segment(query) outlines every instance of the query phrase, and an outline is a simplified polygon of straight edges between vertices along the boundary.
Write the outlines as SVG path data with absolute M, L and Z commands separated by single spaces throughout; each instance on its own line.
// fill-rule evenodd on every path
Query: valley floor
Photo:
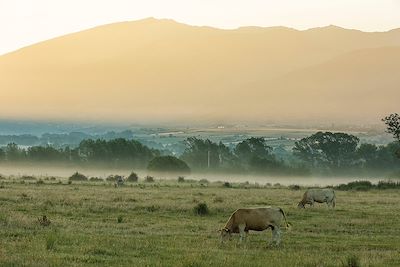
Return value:
M 69 184 L 65 181 L 23 182 L 16 179 L 0 179 L 0 266 L 400 266 L 400 194 L 400 190 L 336 191 L 337 205 L 334 211 L 321 204 L 302 210 L 296 209 L 305 189 L 295 190 L 280 186 L 257 186 L 252 184 L 230 188 L 218 183 L 202 184 L 194 182 L 157 181 L 153 183 L 133 183 L 115 188 L 112 183 L 100 182 L 73 182 Z M 277 206 L 283 208 L 292 226 L 292 231 L 283 231 L 283 242 L 281 247 L 270 246 L 271 231 L 251 232 L 246 243 L 239 244 L 237 236 L 225 244 L 220 245 L 218 229 L 222 228 L 232 212 L 241 207 L 256 207 L 261 206 Z M 200 203 L 206 203 L 210 213 L 201 217 L 194 213 L 194 207 Z M 52 223 L 48 226 L 41 226 L 37 218 L 45 214 Z

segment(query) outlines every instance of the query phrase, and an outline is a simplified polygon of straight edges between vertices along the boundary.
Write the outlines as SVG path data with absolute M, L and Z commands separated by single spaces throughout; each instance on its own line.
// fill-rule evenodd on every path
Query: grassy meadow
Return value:
M 400 266 L 400 189 L 358 191 L 336 191 L 337 205 L 335 210 L 327 208 L 326 204 L 318 204 L 313 208 L 298 210 L 297 205 L 305 189 L 296 190 L 278 185 L 236 184 L 211 183 L 164 181 L 129 183 L 117 188 L 110 182 L 73 182 L 69 184 L 67 180 L 24 180 L 15 177 L 0 179 L 0 266 Z M 283 208 L 292 226 L 291 231 L 282 230 L 282 244 L 279 248 L 270 245 L 271 231 L 251 232 L 246 242 L 239 244 L 237 234 L 230 242 L 220 245 L 218 229 L 222 228 L 232 212 L 239 207 L 256 207 L 269 205 Z M 206 203 L 210 213 L 202 216 L 194 213 L 194 207 L 200 203 Z M 48 226 L 41 226 L 37 219 L 46 214 L 52 223 Z

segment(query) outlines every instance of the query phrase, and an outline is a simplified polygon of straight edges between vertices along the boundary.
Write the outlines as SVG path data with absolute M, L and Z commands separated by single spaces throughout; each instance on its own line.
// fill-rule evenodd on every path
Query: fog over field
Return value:
M 357 180 L 367 180 L 376 183 L 381 180 L 385 180 L 387 178 L 376 176 L 377 177 L 356 176 L 352 175 L 344 176 L 319 176 L 315 175 L 305 176 L 280 176 L 254 174 L 256 175 L 231 174 L 209 173 L 193 173 L 188 175 L 184 175 L 185 179 L 191 179 L 199 181 L 205 179 L 211 182 L 233 182 L 242 183 L 247 182 L 261 185 L 272 184 L 270 185 L 279 184 L 287 186 L 296 184 L 303 186 L 333 186 Z M 100 166 L 94 167 L 82 167 L 72 166 L 68 167 L 52 166 L 48 164 L 37 164 L 29 166 L 25 165 L 11 165 L 0 165 L 0 174 L 18 179 L 23 176 L 34 176 L 38 178 L 55 177 L 62 181 L 67 181 L 70 176 L 76 171 L 90 177 L 98 177 L 104 179 L 111 175 L 122 175 L 126 177 L 133 171 L 128 168 L 122 169 L 111 168 L 107 169 Z M 153 176 L 157 180 L 177 180 L 179 175 L 161 173 Z M 134 171 L 138 174 L 140 181 L 150 173 L 146 170 L 140 169 Z

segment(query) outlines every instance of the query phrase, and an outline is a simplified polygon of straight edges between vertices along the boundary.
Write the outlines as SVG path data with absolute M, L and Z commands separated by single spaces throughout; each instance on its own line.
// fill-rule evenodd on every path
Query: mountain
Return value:
M 177 121 L 218 120 L 227 121 L 304 120 L 322 120 L 375 121 L 387 113 L 396 111 L 400 90 L 396 90 L 400 75 L 399 60 L 400 30 L 369 33 L 332 26 L 300 31 L 283 27 L 244 27 L 232 30 L 190 26 L 170 20 L 149 19 L 110 24 L 52 39 L 0 56 L 0 117 L 84 120 L 93 119 L 113 121 Z

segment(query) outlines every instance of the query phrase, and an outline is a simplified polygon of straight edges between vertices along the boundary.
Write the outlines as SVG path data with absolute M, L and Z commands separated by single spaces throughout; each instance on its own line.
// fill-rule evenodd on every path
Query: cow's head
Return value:
M 304 203 L 300 201 L 301 202 L 299 202 L 297 207 L 300 209 L 304 209 L 305 207 Z
M 224 228 L 220 230 L 220 234 L 221 242 L 223 242 L 227 240 L 227 239 L 231 237 L 231 231 L 229 230 L 230 229 Z

